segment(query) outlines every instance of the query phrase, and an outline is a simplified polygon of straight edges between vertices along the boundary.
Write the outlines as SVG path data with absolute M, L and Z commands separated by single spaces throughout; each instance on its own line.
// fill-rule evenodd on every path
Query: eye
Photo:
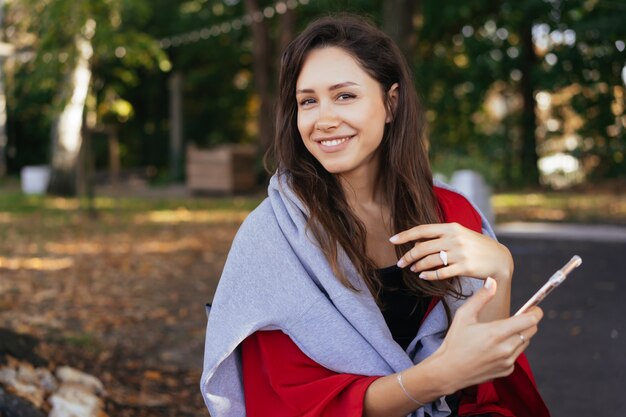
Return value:
M 315 103 L 315 99 L 311 98 L 306 98 L 301 100 L 300 99 L 299 105 L 303 107 L 306 106 L 311 105 Z
M 337 100 L 340 101 L 344 101 L 352 99 L 356 97 L 356 95 L 351 93 L 342 93 L 337 96 Z

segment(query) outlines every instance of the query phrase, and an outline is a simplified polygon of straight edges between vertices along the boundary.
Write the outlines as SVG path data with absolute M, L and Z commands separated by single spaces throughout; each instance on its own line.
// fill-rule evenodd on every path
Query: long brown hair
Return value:
M 383 285 L 376 271 L 376 266 L 366 253 L 366 228 L 349 207 L 338 178 L 324 169 L 303 144 L 297 125 L 296 83 L 307 55 L 316 48 L 338 47 L 350 54 L 372 78 L 378 81 L 386 94 L 395 82 L 399 84 L 397 102 L 393 111 L 393 120 L 386 125 L 378 154 L 380 161 L 380 174 L 377 186 L 390 210 L 392 228 L 397 232 L 422 224 L 441 222 L 442 217 L 433 188 L 432 176 L 424 134 L 424 116 L 412 80 L 410 69 L 398 47 L 387 35 L 361 17 L 345 14 L 323 18 L 313 22 L 288 45 L 281 58 L 275 140 L 266 158 L 276 164 L 279 171 L 287 174 L 296 193 L 307 205 L 310 212 L 308 225 L 337 276 L 346 287 L 354 289 L 338 262 L 338 251 L 342 248 L 353 263 L 380 306 L 379 294 Z M 404 281 L 412 292 L 419 296 L 461 295 L 457 280 L 428 282 L 420 279 L 406 268 L 403 274 Z M 398 258 L 414 245 L 409 243 L 395 247 Z M 386 107 L 391 110 L 389 99 L 385 93 Z

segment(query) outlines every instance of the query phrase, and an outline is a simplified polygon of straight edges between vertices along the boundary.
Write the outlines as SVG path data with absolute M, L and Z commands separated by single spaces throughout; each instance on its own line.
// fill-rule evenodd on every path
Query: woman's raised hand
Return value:
M 513 260 L 510 252 L 505 246 L 487 236 L 473 231 L 456 223 L 428 224 L 415 227 L 397 234 L 389 240 L 395 245 L 415 241 L 414 247 L 402 256 L 397 265 L 402 268 L 409 267 L 412 271 L 420 273 L 420 278 L 428 280 L 447 279 L 457 276 L 468 276 L 481 279 L 485 279 L 490 276 L 499 281 L 503 279 L 510 279 L 513 272 Z
M 495 280 L 488 278 L 484 287 L 479 290 L 459 308 L 454 318 L 444 341 L 438 350 L 431 356 L 432 360 L 441 359 L 441 377 L 450 382 L 449 392 L 451 392 L 496 378 L 506 376 L 513 372 L 515 360 L 527 347 L 529 342 L 537 331 L 537 326 L 543 315 L 542 309 L 536 307 L 522 315 L 487 323 L 483 323 L 478 320 L 479 313 L 495 294 L 497 284 Z

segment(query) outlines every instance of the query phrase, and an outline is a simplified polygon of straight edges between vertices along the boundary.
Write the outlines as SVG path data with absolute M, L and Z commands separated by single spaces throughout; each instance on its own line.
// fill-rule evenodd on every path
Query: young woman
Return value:
M 359 17 L 341 15 L 315 21 L 288 46 L 281 60 L 277 133 L 272 155 L 278 167 L 269 185 L 269 196 L 245 221 L 234 240 L 209 315 L 201 390 L 212 417 L 420 416 L 479 415 L 529 417 L 548 416 L 523 353 L 536 330 L 543 313 L 538 307 L 518 317 L 508 317 L 513 263 L 510 252 L 495 240 L 490 226 L 465 198 L 442 185 L 434 186 L 427 155 L 423 119 L 408 67 L 396 45 L 382 32 Z

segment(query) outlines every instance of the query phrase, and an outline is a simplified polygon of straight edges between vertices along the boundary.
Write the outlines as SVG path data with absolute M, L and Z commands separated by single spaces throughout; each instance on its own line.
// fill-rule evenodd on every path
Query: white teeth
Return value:
M 347 136 L 346 138 L 337 139 L 331 140 L 325 140 L 321 141 L 321 144 L 325 146 L 330 146 L 328 147 L 336 146 L 348 140 Z

